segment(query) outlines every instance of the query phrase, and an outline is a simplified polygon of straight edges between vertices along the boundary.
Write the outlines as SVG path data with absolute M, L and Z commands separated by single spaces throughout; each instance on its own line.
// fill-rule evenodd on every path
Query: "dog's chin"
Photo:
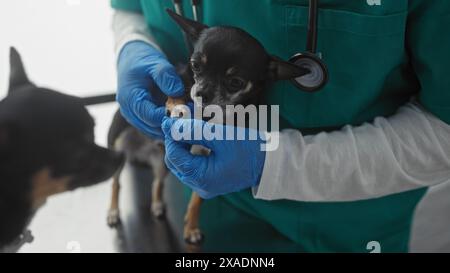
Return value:
M 195 83 L 192 87 L 190 91 L 190 96 L 193 102 L 195 107 L 202 107 L 202 97 L 198 96 L 197 95 L 199 87 L 199 84 L 197 83 Z
M 195 107 L 198 108 L 202 108 L 202 109 L 207 106 L 205 104 L 203 101 L 202 97 L 197 96 L 193 96 L 191 97 Z

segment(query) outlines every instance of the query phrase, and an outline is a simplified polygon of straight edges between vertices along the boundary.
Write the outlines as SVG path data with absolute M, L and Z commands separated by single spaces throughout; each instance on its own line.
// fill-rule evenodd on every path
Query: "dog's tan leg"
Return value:
M 119 172 L 115 174 L 113 178 L 112 191 L 110 207 L 108 213 L 107 222 L 109 227 L 114 228 L 121 224 L 120 217 L 119 202 L 120 184 L 119 177 L 121 172 Z
M 185 242 L 189 245 L 200 245 L 202 242 L 204 237 L 200 229 L 199 225 L 200 211 L 202 200 L 200 196 L 194 192 L 192 193 L 185 217 L 184 232 L 184 236 Z
M 153 166 L 154 170 L 154 177 L 152 185 L 152 196 L 151 209 L 154 216 L 158 218 L 162 218 L 164 215 L 165 211 L 165 207 L 163 199 L 163 191 L 164 181 L 168 173 L 168 171 L 163 161 L 162 163 L 157 165 L 159 166 Z
M 153 181 L 152 188 L 152 198 L 151 209 L 154 216 L 158 218 L 162 218 L 164 216 L 165 210 L 163 199 L 162 194 L 163 196 L 163 179 L 159 178 L 155 178 Z
M 184 239 L 187 244 L 187 250 L 190 252 L 198 252 L 199 248 L 198 246 L 202 243 L 204 237 L 199 227 L 200 210 L 202 201 L 201 197 L 193 191 L 185 216 L 184 231 Z M 167 115 L 172 117 L 181 118 L 188 118 L 187 114 L 189 111 L 188 107 L 185 105 L 186 101 L 186 98 L 171 98 L 169 97 L 166 103 Z M 199 149 L 200 154 L 205 153 L 205 149 Z M 196 154 L 196 151 L 192 150 L 193 153 Z M 205 154 L 208 154 L 207 150 Z

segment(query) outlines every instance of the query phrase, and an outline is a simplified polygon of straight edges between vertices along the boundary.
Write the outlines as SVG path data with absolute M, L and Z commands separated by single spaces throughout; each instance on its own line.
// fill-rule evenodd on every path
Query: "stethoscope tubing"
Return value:
M 174 8 L 175 6 L 175 11 L 179 16 L 183 16 L 183 13 L 182 0 L 173 0 Z M 186 48 L 188 50 L 189 54 L 192 54 L 193 52 L 193 46 L 191 42 L 186 33 L 183 32 L 183 37 Z M 199 0 L 193 0 L 191 1 L 194 14 L 194 16 L 195 21 L 198 21 L 198 10 Z M 197 18 L 196 20 L 195 18 L 196 16 Z
M 319 0 L 309 0 L 309 5 L 308 34 L 307 41 L 306 50 L 311 53 L 316 54 L 317 48 L 318 25 L 318 12 Z
M 193 0 L 191 1 L 193 14 L 193 19 L 198 22 L 200 21 L 199 14 L 199 12 L 200 0 Z

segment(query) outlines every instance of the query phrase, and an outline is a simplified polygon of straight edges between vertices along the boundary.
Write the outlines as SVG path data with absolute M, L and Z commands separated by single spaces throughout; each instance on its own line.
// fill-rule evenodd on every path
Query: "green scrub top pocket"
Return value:
M 328 85 L 322 90 L 315 94 L 303 93 L 293 86 L 285 83 L 283 87 L 283 95 L 274 100 L 281 106 L 282 115 L 295 127 L 300 128 L 332 127 L 354 123 L 354 118 L 367 108 L 367 102 L 372 102 L 378 99 L 386 78 L 394 71 L 405 62 L 406 57 L 405 46 L 405 35 L 407 16 L 407 11 L 388 15 L 370 15 L 340 10 L 319 9 L 318 50 L 328 67 L 330 77 Z M 307 30 L 308 6 L 285 6 L 284 14 L 285 20 L 284 39 L 287 46 L 285 56 L 290 56 L 305 50 Z M 268 94 L 274 98 L 277 94 Z M 294 112 L 299 114 L 293 115 L 289 114 Z M 381 116 L 385 113 L 375 113 Z

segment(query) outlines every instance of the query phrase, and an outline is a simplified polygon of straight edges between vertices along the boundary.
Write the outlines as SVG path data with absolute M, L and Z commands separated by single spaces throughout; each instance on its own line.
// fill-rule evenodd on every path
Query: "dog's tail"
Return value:
M 11 92 L 19 87 L 24 85 L 31 84 L 31 83 L 28 78 L 21 58 L 20 55 L 17 50 L 13 47 L 11 47 L 10 50 L 10 73 L 9 92 Z

